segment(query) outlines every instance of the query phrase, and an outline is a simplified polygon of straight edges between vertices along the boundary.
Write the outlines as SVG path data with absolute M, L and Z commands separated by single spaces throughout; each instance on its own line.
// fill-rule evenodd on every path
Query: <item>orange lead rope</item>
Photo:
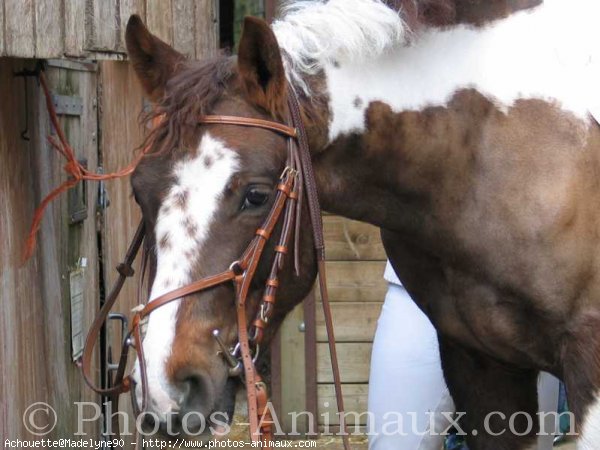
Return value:
M 130 175 L 150 149 L 150 145 L 146 146 L 129 165 L 116 172 L 103 174 L 94 173 L 85 168 L 76 158 L 74 150 L 69 144 L 58 119 L 44 72 L 39 72 L 39 80 L 44 94 L 46 105 L 52 125 L 58 137 L 58 141 L 52 136 L 47 137 L 48 143 L 67 160 L 64 170 L 70 177 L 47 195 L 42 201 L 35 211 L 23 254 L 23 263 L 27 261 L 33 254 L 35 248 L 37 233 L 41 225 L 45 210 L 50 203 L 60 195 L 74 187 L 83 180 L 96 181 L 109 180 L 124 177 Z M 157 117 L 156 121 L 161 121 Z M 152 125 L 157 126 L 156 122 Z

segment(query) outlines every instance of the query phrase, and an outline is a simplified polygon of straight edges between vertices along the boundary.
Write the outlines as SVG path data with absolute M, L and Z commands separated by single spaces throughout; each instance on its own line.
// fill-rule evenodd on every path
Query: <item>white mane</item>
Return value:
M 326 65 L 339 61 L 359 62 L 369 58 L 375 58 L 404 39 L 406 28 L 399 14 L 391 9 L 380 0 L 302 0 L 289 2 L 282 9 L 282 18 L 273 23 L 272 28 L 284 53 L 287 77 L 297 86 L 308 93 L 308 87 L 302 75 L 316 73 Z

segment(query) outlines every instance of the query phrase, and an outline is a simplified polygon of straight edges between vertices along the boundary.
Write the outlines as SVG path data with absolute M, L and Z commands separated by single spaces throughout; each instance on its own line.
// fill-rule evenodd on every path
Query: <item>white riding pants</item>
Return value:
M 454 405 L 443 377 L 436 331 L 427 317 L 416 305 L 402 286 L 390 283 L 377 327 L 372 354 L 369 387 L 368 407 L 369 411 L 369 450 L 441 450 L 445 439 L 442 435 L 451 422 L 442 413 L 451 415 L 454 411 Z M 558 399 L 558 380 L 545 373 L 540 380 L 540 411 L 556 411 Z M 553 435 L 539 437 L 537 450 L 551 450 L 553 441 Z

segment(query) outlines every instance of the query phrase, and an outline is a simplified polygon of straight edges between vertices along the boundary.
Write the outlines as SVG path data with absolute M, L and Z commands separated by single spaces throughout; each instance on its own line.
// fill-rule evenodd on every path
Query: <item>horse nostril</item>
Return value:
M 188 427 L 192 428 L 196 428 L 206 423 L 209 419 L 214 406 L 214 391 L 209 377 L 202 374 L 195 374 L 185 378 L 183 382 L 183 394 L 180 409 L 181 420 L 186 422 Z
M 154 430 L 156 425 L 156 421 L 154 415 L 152 414 L 144 414 L 144 419 L 142 425 L 142 429 L 147 430 Z

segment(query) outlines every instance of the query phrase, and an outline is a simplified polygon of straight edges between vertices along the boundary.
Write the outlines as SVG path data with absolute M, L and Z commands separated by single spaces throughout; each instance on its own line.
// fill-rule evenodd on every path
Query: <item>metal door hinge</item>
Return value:
M 83 99 L 78 96 L 69 96 L 57 94 L 52 93 L 52 101 L 58 115 L 68 115 L 81 116 L 83 113 Z

